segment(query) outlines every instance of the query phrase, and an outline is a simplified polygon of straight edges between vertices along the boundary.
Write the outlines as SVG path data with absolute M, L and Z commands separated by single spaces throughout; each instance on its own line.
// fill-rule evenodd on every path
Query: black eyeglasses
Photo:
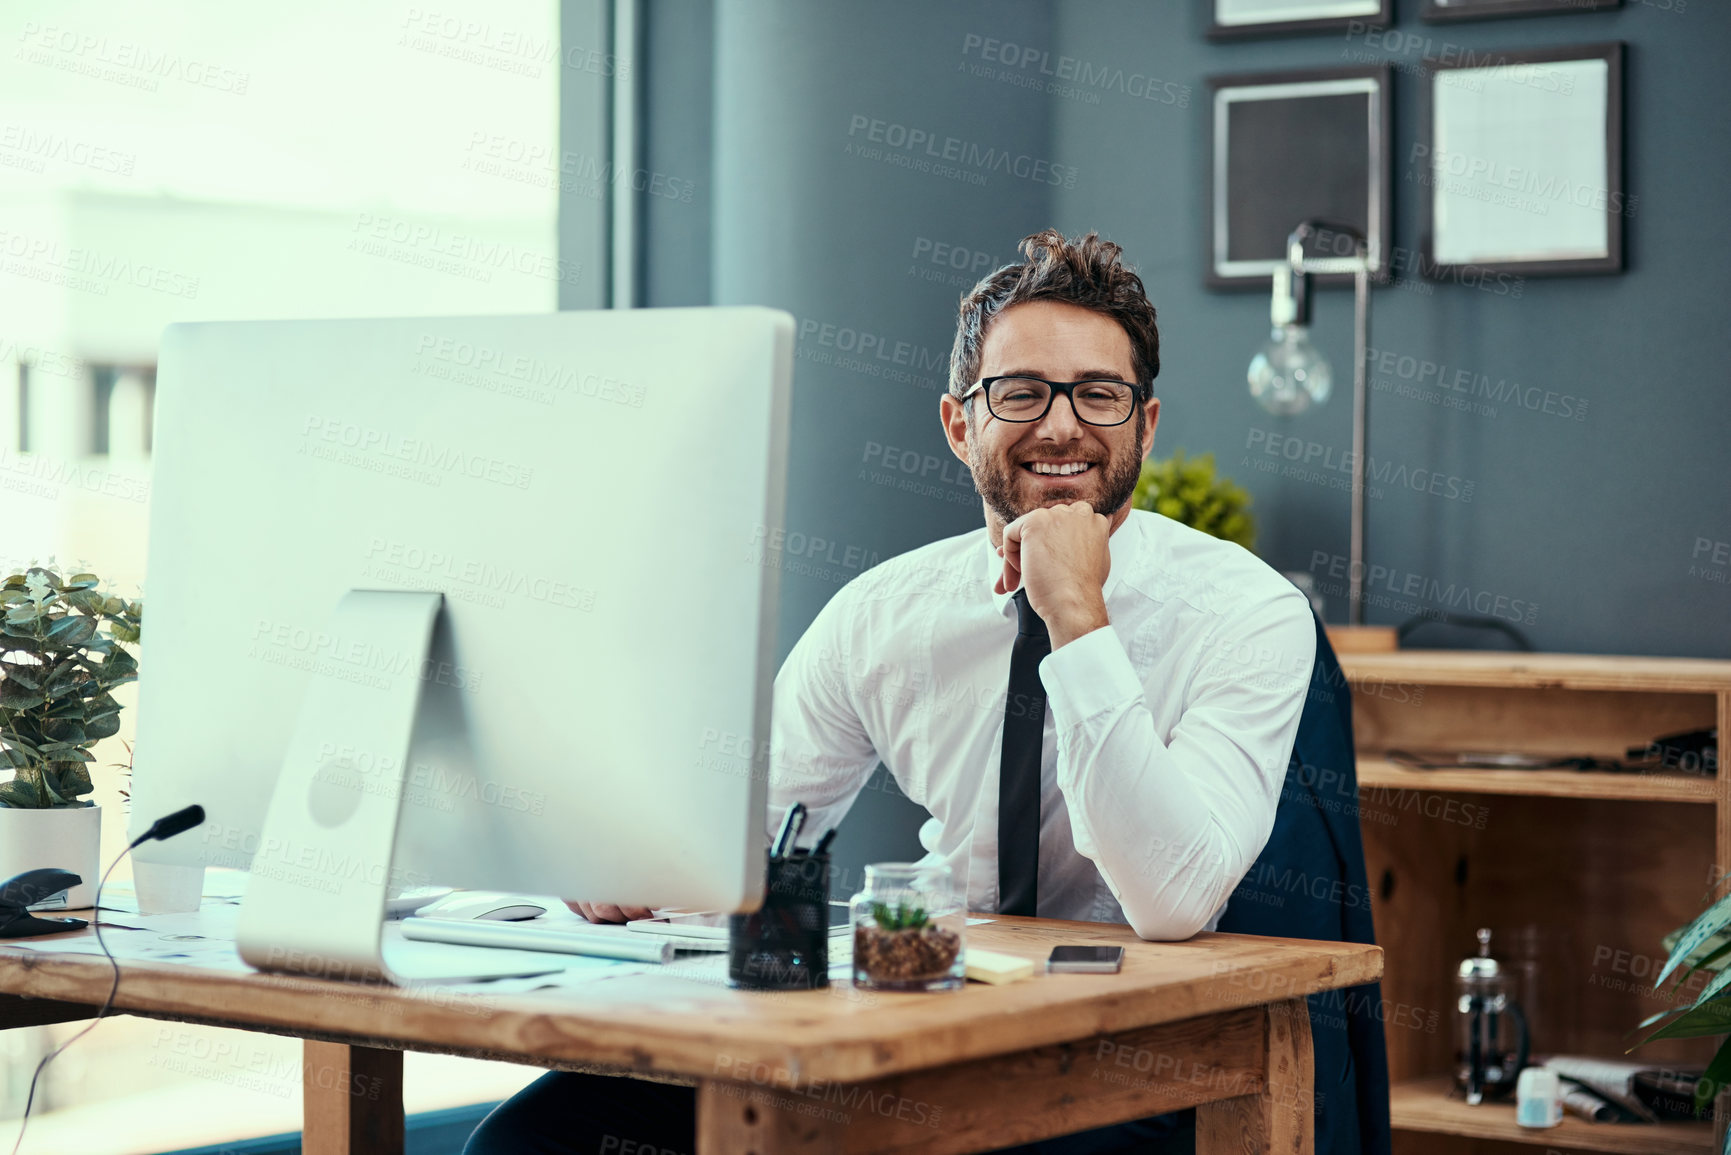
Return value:
M 1144 387 L 1113 379 L 1091 379 L 1073 382 L 1055 382 L 1028 376 L 995 376 L 981 379 L 959 399 L 965 401 L 978 391 L 984 388 L 988 410 L 1001 421 L 1023 423 L 1039 421 L 1048 413 L 1055 396 L 1061 393 L 1068 397 L 1078 420 L 1096 426 L 1117 426 L 1131 419 Z

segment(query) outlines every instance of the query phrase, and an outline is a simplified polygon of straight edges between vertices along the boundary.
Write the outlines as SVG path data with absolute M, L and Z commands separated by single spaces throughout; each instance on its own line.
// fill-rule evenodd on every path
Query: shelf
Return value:
M 1717 801 L 1717 778 L 1673 773 L 1627 774 L 1593 771 L 1555 770 L 1495 770 L 1461 769 L 1419 770 L 1363 754 L 1356 763 L 1359 787 L 1450 793 L 1468 793 L 1712 804 Z
M 1499 688 L 1557 688 L 1577 690 L 1616 690 L 1646 692 L 1716 692 L 1731 690 L 1731 661 L 1712 659 L 1636 657 L 1574 654 L 1477 651 L 1405 650 L 1392 653 L 1343 653 L 1338 656 L 1344 674 L 1354 683 L 1371 677 L 1422 684 Z
M 1555 1128 L 1529 1129 L 1516 1125 L 1513 1102 L 1468 1106 L 1463 1100 L 1449 1097 L 1452 1080 L 1444 1076 L 1398 1083 L 1391 1090 L 1391 1120 L 1395 1130 L 1418 1131 L 1524 1143 L 1553 1148 L 1647 1155 L 1687 1155 L 1712 1152 L 1713 1125 L 1709 1123 L 1622 1124 L 1592 1123 L 1567 1114 Z

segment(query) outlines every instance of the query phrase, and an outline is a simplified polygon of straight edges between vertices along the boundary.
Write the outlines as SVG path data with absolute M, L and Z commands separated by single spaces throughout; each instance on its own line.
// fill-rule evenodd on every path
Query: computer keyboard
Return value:
M 413 940 L 518 950 L 541 951 L 662 964 L 673 960 L 677 940 L 631 932 L 622 927 L 605 928 L 587 924 L 549 923 L 538 920 L 516 922 L 409 917 L 401 923 L 404 936 Z

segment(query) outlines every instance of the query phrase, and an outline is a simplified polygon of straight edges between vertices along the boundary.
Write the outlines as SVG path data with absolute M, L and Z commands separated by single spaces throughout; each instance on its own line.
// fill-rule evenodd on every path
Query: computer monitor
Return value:
M 196 802 L 208 815 L 200 831 L 139 849 L 141 861 L 249 867 L 243 934 L 264 890 L 299 924 L 295 941 L 341 954 L 334 942 L 306 935 L 315 921 L 378 924 L 383 889 L 426 883 L 692 908 L 749 909 L 761 899 L 777 574 L 759 547 L 783 518 L 793 319 L 765 308 L 580 311 L 538 316 L 186 324 L 165 331 L 159 368 L 132 825 Z

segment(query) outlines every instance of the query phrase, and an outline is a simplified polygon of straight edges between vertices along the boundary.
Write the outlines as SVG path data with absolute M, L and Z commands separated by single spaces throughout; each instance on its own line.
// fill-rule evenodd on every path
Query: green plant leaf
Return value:
M 83 646 L 95 634 L 97 623 L 95 618 L 80 614 L 68 614 L 53 621 L 47 628 L 45 639 L 62 647 Z
M 76 691 L 80 684 L 91 676 L 80 668 L 76 660 L 67 660 L 54 667 L 49 676 L 44 692 L 49 698 L 59 698 Z
M 108 654 L 100 667 L 102 675 L 106 679 L 117 677 L 129 677 L 135 675 L 138 668 L 136 659 L 127 651 L 117 647 Z
M 1708 939 L 1731 923 L 1731 894 L 1726 894 L 1711 906 L 1682 932 L 1654 983 L 1655 988 L 1701 945 Z
M 34 709 L 41 706 L 46 700 L 42 691 L 26 687 L 8 679 L 0 684 L 0 708 L 14 711 Z
M 1695 1105 L 1697 1115 L 1703 1113 L 1712 1102 L 1718 1091 L 1726 1086 L 1731 1077 L 1731 1039 L 1726 1039 L 1721 1044 L 1695 1087 Z
M 1731 1033 L 1731 1001 L 1722 998 L 1703 1005 L 1694 1005 L 1679 1012 L 1673 1009 L 1651 1016 L 1639 1025 L 1644 1028 L 1669 1018 L 1668 1022 L 1641 1040 L 1640 1046 L 1659 1039 L 1699 1037 Z
M 1731 968 L 1719 972 L 1704 988 L 1695 1000 L 1693 1006 L 1699 1006 L 1718 996 L 1727 986 L 1731 986 Z
M 1678 987 L 1687 982 L 1688 978 L 1698 971 L 1704 969 L 1723 971 L 1730 969 L 1722 965 L 1717 966 L 1713 964 L 1721 964 L 1727 957 L 1731 957 L 1731 938 L 1714 948 L 1691 964 L 1679 977 Z
M 33 690 L 41 689 L 44 667 L 39 664 L 19 662 L 0 662 L 0 679 Z
M 15 779 L 0 784 L 0 805 L 14 808 L 35 809 L 43 807 L 37 795 L 27 784 Z
M 45 799 L 44 805 L 48 807 L 65 807 L 71 805 L 72 800 L 56 791 L 53 784 L 45 773 L 40 784 L 40 789 Z
M 10 625 L 0 620 L 0 638 L 4 638 L 4 644 L 0 646 L 0 650 L 16 653 L 40 654 L 43 649 L 42 643 L 36 639 L 31 628 Z
M 70 719 L 81 722 L 84 720 L 84 705 L 81 695 L 67 695 L 57 700 L 51 699 L 44 708 L 35 712 L 35 716 L 43 721 Z
M 28 753 L 34 754 L 38 748 L 38 744 L 17 734 L 13 728 L 0 729 L 0 740 L 17 747 Z
M 55 790 L 60 796 L 70 799 L 89 793 L 95 788 L 89 772 L 83 764 L 73 764 L 62 768 L 56 777 Z
M 63 718 L 52 718 L 44 721 L 42 728 L 43 733 L 54 745 L 76 745 L 85 743 L 88 738 L 82 721 Z
M 95 741 L 112 737 L 120 731 L 119 713 L 116 711 L 85 721 L 84 730 L 87 740 Z
M 97 575 L 86 573 L 72 575 L 61 588 L 66 591 L 72 591 L 90 589 L 101 583 Z

